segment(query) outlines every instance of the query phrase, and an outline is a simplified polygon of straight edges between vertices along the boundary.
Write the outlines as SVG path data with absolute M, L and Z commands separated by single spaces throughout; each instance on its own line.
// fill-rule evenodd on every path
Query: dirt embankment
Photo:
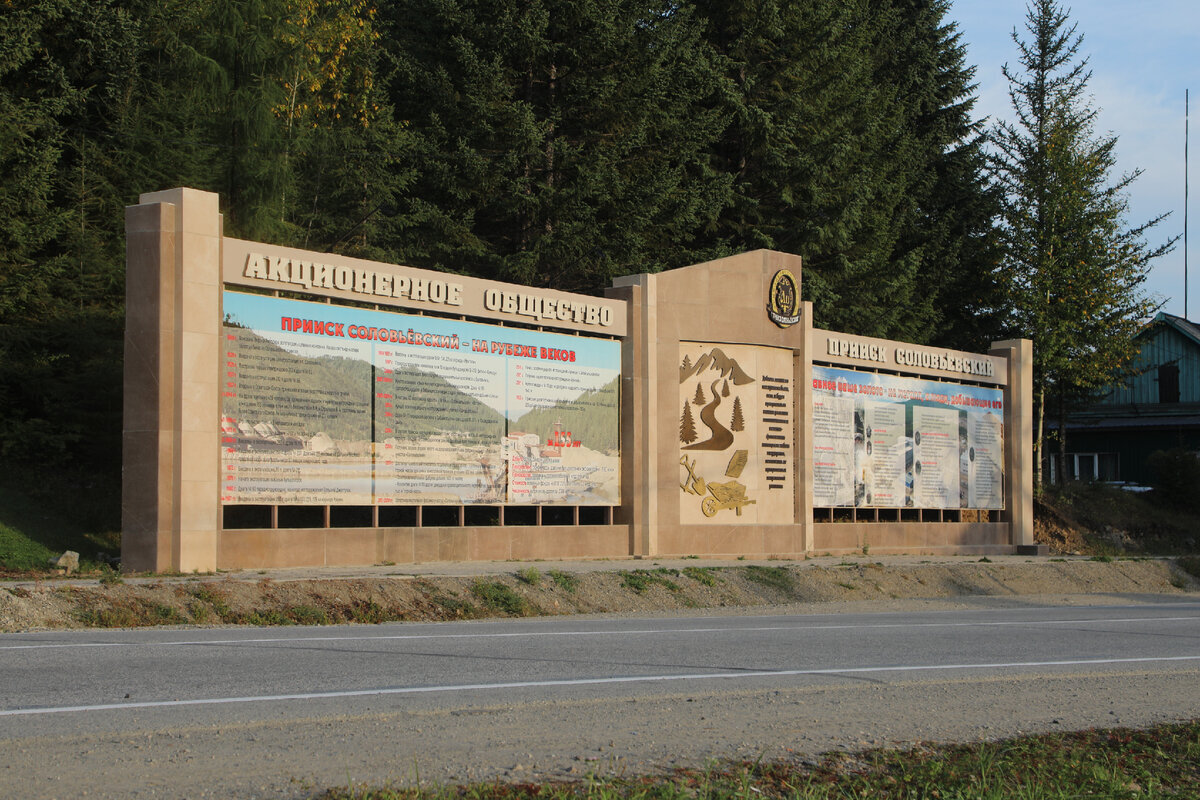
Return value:
M 641 567 L 643 561 L 568 572 L 568 566 L 496 564 L 494 573 L 475 577 L 398 574 L 398 568 L 374 568 L 362 576 L 333 579 L 277 579 L 247 575 L 181 577 L 87 585 L 46 583 L 0 586 L 0 632 L 32 629 L 169 625 L 378 623 L 388 621 L 434 621 L 491 617 L 602 613 L 638 613 L 808 603 L 826 603 L 958 597 L 1128 593 L 1149 594 L 1183 594 L 1200 591 L 1200 581 L 1174 560 L 1095 561 L 1083 559 L 922 562 L 890 559 L 888 564 L 863 558 L 850 561 L 773 562 L 733 566 L 707 566 L 700 560 Z

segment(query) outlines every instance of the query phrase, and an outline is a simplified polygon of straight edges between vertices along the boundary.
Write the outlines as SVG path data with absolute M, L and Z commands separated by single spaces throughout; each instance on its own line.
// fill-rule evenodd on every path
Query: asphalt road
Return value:
M 56 632 L 0 636 L 0 797 L 212 797 L 301 796 L 334 784 L 470 780 L 662 769 L 714 757 L 781 758 L 902 742 L 988 738 L 1026 732 L 1200 717 L 1200 602 L 1161 602 L 1152 604 L 844 614 L 643 618 L 550 618 L 493 622 L 306 628 Z

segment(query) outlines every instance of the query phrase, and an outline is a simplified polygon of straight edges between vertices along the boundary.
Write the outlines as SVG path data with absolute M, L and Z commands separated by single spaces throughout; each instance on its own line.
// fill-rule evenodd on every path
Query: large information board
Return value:
M 620 347 L 618 341 L 230 292 L 224 294 L 221 502 L 229 504 L 346 505 L 385 504 L 534 504 L 619 505 L 619 425 Z
M 817 366 L 813 368 L 814 413 L 812 421 L 814 506 L 1002 509 L 1003 505 L 1003 392 L 997 389 Z

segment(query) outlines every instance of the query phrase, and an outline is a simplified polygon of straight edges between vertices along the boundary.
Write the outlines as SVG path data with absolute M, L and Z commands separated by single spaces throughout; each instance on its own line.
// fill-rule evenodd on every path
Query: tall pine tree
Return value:
M 406 0 L 391 6 L 388 41 L 397 61 L 392 96 L 397 115 L 418 140 L 419 174 L 400 211 L 409 224 L 394 246 L 407 262 L 526 284 L 598 293 L 616 276 L 691 263 L 709 254 L 694 248 L 692 239 L 726 201 L 728 179 L 709 170 L 706 150 L 723 125 L 715 98 L 722 84 L 689 10 L 667 1 L 657 4 L 612 0 L 565 4 L 546 0 L 481 3 L 470 0 Z
M 1114 179 L 1116 137 L 1094 135 L 1096 112 L 1089 104 L 1086 89 L 1090 73 L 1080 51 L 1083 39 L 1056 0 L 1034 0 L 1027 10 L 1025 40 L 1014 31 L 1019 68 L 1005 66 L 1016 122 L 998 124 L 992 136 L 997 151 L 995 177 L 1004 194 L 1004 278 L 1013 328 L 1034 341 L 1035 483 L 1041 487 L 1047 410 L 1057 416 L 1059 456 L 1066 452 L 1066 412 L 1121 375 L 1134 353 L 1133 336 L 1156 305 L 1141 289 L 1151 260 L 1169 251 L 1174 242 L 1150 246 L 1144 237 L 1163 217 L 1130 227 L 1126 222 L 1126 190 L 1138 172 Z
M 971 106 L 971 74 L 952 24 L 945 23 L 946 0 L 852 0 L 835 4 L 813 0 L 750 2 L 743 0 L 702 0 L 698 5 L 707 21 L 706 35 L 725 60 L 732 89 L 728 96 L 732 120 L 714 154 L 716 167 L 734 177 L 735 199 L 711 231 L 714 245 L 734 252 L 764 246 L 801 254 L 805 260 L 804 290 L 819 325 L 859 333 L 924 341 L 949 335 L 957 328 L 961 296 L 975 289 L 971 274 L 986 276 L 995 266 L 985 246 L 991 223 Z M 954 303 L 947 303 L 942 289 L 960 283 Z

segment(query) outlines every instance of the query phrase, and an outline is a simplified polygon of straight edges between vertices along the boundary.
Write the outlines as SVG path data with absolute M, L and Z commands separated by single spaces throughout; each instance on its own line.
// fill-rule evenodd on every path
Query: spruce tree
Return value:
M 1006 247 L 1002 273 L 1009 302 L 1010 321 L 1016 331 L 1034 341 L 1035 481 L 1041 487 L 1047 409 L 1057 416 L 1059 455 L 1066 454 L 1066 413 L 1120 376 L 1135 352 L 1133 336 L 1156 305 L 1141 289 L 1151 260 L 1169 251 L 1174 243 L 1148 245 L 1146 235 L 1163 217 L 1128 226 L 1126 190 L 1139 172 L 1114 178 L 1116 136 L 1097 136 L 1093 130 L 1097 112 L 1090 105 L 1086 90 L 1090 73 L 1080 51 L 1083 39 L 1056 0 L 1034 0 L 1027 9 L 1025 40 L 1014 30 L 1019 68 L 1005 66 L 1016 122 L 998 124 L 992 134 L 997 153 L 994 175 L 1004 194 L 1004 243 Z
M 397 65 L 391 95 L 397 115 L 413 134 L 420 168 L 399 212 L 410 222 L 399 234 L 394 247 L 408 263 L 526 284 L 598 293 L 619 275 L 693 263 L 709 254 L 694 248 L 695 233 L 710 221 L 727 198 L 728 179 L 710 170 L 706 149 L 723 125 L 716 99 L 722 83 L 688 7 L 669 2 L 649 4 L 618 0 L 579 4 L 518 0 L 499 2 L 405 0 L 385 9 L 390 24 L 384 37 Z
M 971 73 L 953 25 L 945 22 L 946 0 L 849 0 L 845 2 L 704 0 L 697 4 L 708 23 L 705 34 L 727 63 L 731 123 L 714 153 L 714 165 L 733 176 L 735 197 L 710 232 L 715 244 L 735 252 L 764 246 L 800 254 L 804 259 L 803 290 L 819 325 L 856 333 L 926 341 L 953 329 L 958 303 L 946 303 L 939 291 L 962 274 L 988 274 L 987 251 L 961 245 L 964 237 L 985 237 L 992 218 L 978 209 L 986 188 L 977 153 L 978 132 L 971 118 Z

